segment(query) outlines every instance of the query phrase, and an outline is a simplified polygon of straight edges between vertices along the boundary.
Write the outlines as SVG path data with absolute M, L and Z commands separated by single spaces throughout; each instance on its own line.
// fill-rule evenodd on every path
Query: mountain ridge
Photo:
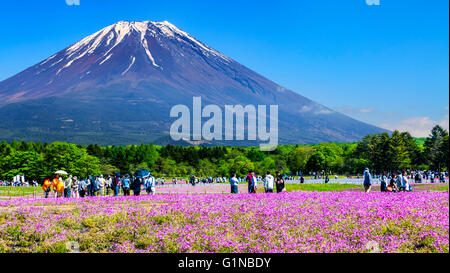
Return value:
M 20 136 L 29 137 L 33 140 L 42 138 L 64 140 L 72 134 L 81 138 L 81 142 L 89 142 L 90 136 L 98 134 L 117 135 L 118 143 L 129 135 L 142 136 L 123 141 L 123 145 L 133 141 L 156 141 L 167 136 L 170 124 L 169 107 L 180 103 L 191 105 L 193 96 L 201 96 L 205 104 L 244 104 L 276 104 L 280 105 L 280 144 L 299 144 L 329 141 L 344 142 L 357 140 L 369 133 L 378 133 L 386 130 L 357 121 L 283 87 L 273 82 L 208 46 L 167 21 L 119 21 L 92 34 L 0 83 L 0 131 L 9 138 Z M 47 107 L 53 110 L 46 112 Z

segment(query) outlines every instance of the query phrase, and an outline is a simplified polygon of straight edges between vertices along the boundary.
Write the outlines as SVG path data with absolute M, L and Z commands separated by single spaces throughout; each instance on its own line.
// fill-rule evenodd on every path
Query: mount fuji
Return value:
M 169 117 L 170 108 L 177 104 L 191 105 L 193 96 L 201 97 L 204 103 L 220 105 L 279 105 L 279 144 L 298 144 L 328 142 L 347 142 L 360 140 L 365 134 L 382 132 L 386 130 L 358 121 L 308 99 L 271 81 L 206 45 L 169 22 L 154 22 L 150 21 L 136 22 L 121 21 L 97 32 L 62 50 L 39 63 L 0 83 L 0 134 L 5 140 L 20 139 L 51 142 L 59 140 L 83 144 L 96 143 L 107 145 L 122 145 L 141 142 L 170 143 L 169 128 L 174 119 Z M 249 142 L 233 141 L 224 143 L 208 143 L 230 145 L 254 145 Z

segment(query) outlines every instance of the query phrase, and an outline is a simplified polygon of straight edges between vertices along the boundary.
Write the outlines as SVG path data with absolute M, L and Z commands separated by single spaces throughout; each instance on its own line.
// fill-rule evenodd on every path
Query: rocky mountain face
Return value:
M 168 137 L 170 125 L 175 119 L 169 117 L 170 108 L 177 104 L 192 105 L 193 96 L 201 96 L 203 104 L 230 105 L 279 105 L 279 144 L 296 144 L 326 142 L 330 141 L 341 142 L 355 141 L 370 133 L 377 133 L 385 130 L 358 121 L 330 109 L 282 87 L 211 48 L 169 22 L 133 22 L 121 21 L 89 36 L 18 74 L 0 83 L 0 135 L 5 139 L 21 139 L 47 142 L 61 140 L 82 143 L 94 143 L 118 145 L 153 141 L 160 144 L 174 142 Z M 250 141 L 221 142 L 207 144 L 243 145 L 255 145 Z M 182 141 L 175 144 L 190 144 Z

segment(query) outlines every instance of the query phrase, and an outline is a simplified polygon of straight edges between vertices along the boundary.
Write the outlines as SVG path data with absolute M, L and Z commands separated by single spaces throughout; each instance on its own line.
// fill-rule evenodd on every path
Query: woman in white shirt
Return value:
M 270 173 L 269 171 L 268 171 L 264 179 L 264 184 L 265 192 L 268 193 L 273 193 L 274 185 L 274 178 Z
M 238 194 L 238 184 L 239 182 L 237 178 L 236 177 L 236 173 L 233 173 L 230 179 L 231 193 L 234 194 Z
M 402 182 L 402 186 L 405 192 L 406 191 L 412 191 L 412 188 L 409 182 L 409 179 L 407 177 L 407 173 L 405 170 L 402 177 L 403 184 Z

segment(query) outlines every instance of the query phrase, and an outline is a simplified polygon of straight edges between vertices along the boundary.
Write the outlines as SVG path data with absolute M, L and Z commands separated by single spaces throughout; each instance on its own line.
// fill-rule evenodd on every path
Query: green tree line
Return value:
M 425 141 L 418 141 L 408 133 L 395 131 L 391 134 L 386 133 L 370 135 L 355 143 L 324 143 L 312 145 L 280 145 L 274 152 L 262 152 L 256 147 L 214 147 L 192 146 L 186 147 L 169 145 L 161 146 L 150 144 L 105 147 L 95 144 L 85 146 L 63 142 L 55 142 L 50 144 L 37 142 L 13 141 L 9 143 L 5 141 L 0 143 L 0 179 L 9 179 L 18 174 L 24 175 L 29 179 L 40 180 L 58 170 L 64 170 L 79 177 L 91 175 L 122 173 L 132 173 L 139 169 L 150 169 L 156 176 L 183 177 L 193 174 L 204 177 L 211 176 L 228 176 L 234 171 L 239 176 L 245 176 L 251 168 L 261 175 L 267 171 L 275 172 L 277 170 L 287 174 L 292 174 L 324 171 L 339 174 L 360 175 L 366 166 L 375 172 L 415 169 L 447 170 L 449 165 L 448 154 L 449 145 L 448 132 L 439 126 L 435 126 Z

